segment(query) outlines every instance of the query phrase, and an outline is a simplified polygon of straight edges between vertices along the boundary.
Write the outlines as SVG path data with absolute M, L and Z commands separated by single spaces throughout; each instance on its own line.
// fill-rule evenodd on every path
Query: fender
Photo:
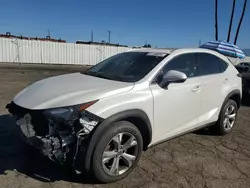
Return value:
M 145 144 L 144 147 L 145 151 L 147 147 L 148 146 L 152 139 L 152 130 L 150 121 L 146 113 L 141 110 L 137 109 L 133 109 L 131 110 L 127 110 L 113 115 L 104 120 L 93 132 L 93 133 L 88 142 L 88 146 L 85 154 L 84 165 L 84 170 L 88 172 L 90 170 L 92 159 L 92 155 L 94 151 L 96 144 L 99 140 L 99 139 L 102 135 L 104 131 L 105 130 L 110 126 L 112 126 L 112 123 L 115 122 L 126 119 L 131 118 L 138 118 L 142 119 L 145 123 L 145 125 L 144 125 L 148 132 L 148 140 Z

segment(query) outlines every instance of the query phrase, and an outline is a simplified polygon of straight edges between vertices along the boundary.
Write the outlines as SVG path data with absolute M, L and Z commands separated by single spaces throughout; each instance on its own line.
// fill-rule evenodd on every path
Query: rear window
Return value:
M 228 65 L 228 64 L 221 59 L 217 57 L 214 55 L 206 53 L 197 53 L 198 62 L 199 62 L 200 71 L 200 75 L 205 75 L 216 74 L 224 72 L 227 69 Z

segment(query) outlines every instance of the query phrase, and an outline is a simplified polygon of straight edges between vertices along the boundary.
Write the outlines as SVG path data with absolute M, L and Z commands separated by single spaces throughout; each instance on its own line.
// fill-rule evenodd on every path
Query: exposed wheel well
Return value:
M 151 139 L 150 134 L 150 130 L 149 130 L 147 125 L 146 124 L 145 120 L 139 117 L 129 117 L 121 120 L 126 121 L 127 121 L 135 125 L 139 130 L 142 136 L 143 140 L 143 149 L 144 151 L 148 148 L 147 147 L 150 143 Z

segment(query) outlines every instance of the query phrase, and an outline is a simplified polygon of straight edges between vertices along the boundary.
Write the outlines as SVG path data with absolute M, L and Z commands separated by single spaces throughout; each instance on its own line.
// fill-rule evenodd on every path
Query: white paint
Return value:
M 65 43 L 49 42 L 45 41 L 27 40 L 16 39 L 0 38 L 0 62 L 6 62 L 13 63 L 11 62 L 26 63 L 61 64 L 87 65 L 94 65 L 102 60 L 118 53 L 126 51 L 131 50 L 131 48 L 125 47 L 119 47 L 103 45 L 91 45 L 83 44 Z
M 190 49 L 180 49 L 173 51 L 149 49 L 144 49 L 139 51 L 171 53 L 162 61 L 140 81 L 133 83 L 129 83 L 107 80 L 99 78 L 82 75 L 78 73 L 63 75 L 50 78 L 37 82 L 29 86 L 20 93 L 14 99 L 15 103 L 26 108 L 35 109 L 44 109 L 78 104 L 100 99 L 86 110 L 105 119 L 120 112 L 133 109 L 138 109 L 146 113 L 152 126 L 152 140 L 151 145 L 160 141 L 171 138 L 175 136 L 198 127 L 207 123 L 218 120 L 218 114 L 227 95 L 232 91 L 236 89 L 241 92 L 242 89 L 241 78 L 237 76 L 238 72 L 225 56 L 214 51 L 198 48 L 192 48 Z M 168 89 L 161 88 L 156 84 L 151 83 L 161 68 L 177 56 L 188 53 L 194 53 L 201 52 L 212 54 L 226 61 L 229 65 L 224 73 L 189 78 L 183 83 L 170 84 Z
M 19 93 L 16 96 L 13 100 L 16 104 L 29 109 L 43 109 L 59 107 L 74 105 L 83 103 L 88 102 L 124 92 L 128 91 L 133 88 L 134 84 L 109 80 L 95 77 L 89 76 L 79 73 L 74 73 L 70 74 L 66 74 L 64 75 L 51 77 L 34 83 L 27 87 Z

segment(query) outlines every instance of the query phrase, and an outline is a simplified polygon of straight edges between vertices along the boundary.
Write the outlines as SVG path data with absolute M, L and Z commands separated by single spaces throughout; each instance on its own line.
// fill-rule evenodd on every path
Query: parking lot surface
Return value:
M 84 67 L 78 67 L 38 66 L 11 65 L 0 64 L 0 115 L 0 146 L 0 187 L 7 188 L 75 188 L 100 187 L 131 188 L 135 187 L 152 188 L 158 187 L 169 188 L 250 188 L 250 106 L 245 98 L 243 104 L 239 112 L 237 121 L 234 129 L 231 134 L 224 136 L 217 136 L 205 130 L 187 134 L 156 146 L 143 153 L 142 157 L 136 169 L 126 178 L 119 182 L 108 184 L 97 184 L 89 175 L 81 176 L 74 175 L 70 169 L 58 165 L 41 156 L 41 155 L 24 144 L 19 137 L 19 132 L 12 117 L 7 113 L 5 106 L 23 88 L 37 80 L 51 76 L 84 70 Z

